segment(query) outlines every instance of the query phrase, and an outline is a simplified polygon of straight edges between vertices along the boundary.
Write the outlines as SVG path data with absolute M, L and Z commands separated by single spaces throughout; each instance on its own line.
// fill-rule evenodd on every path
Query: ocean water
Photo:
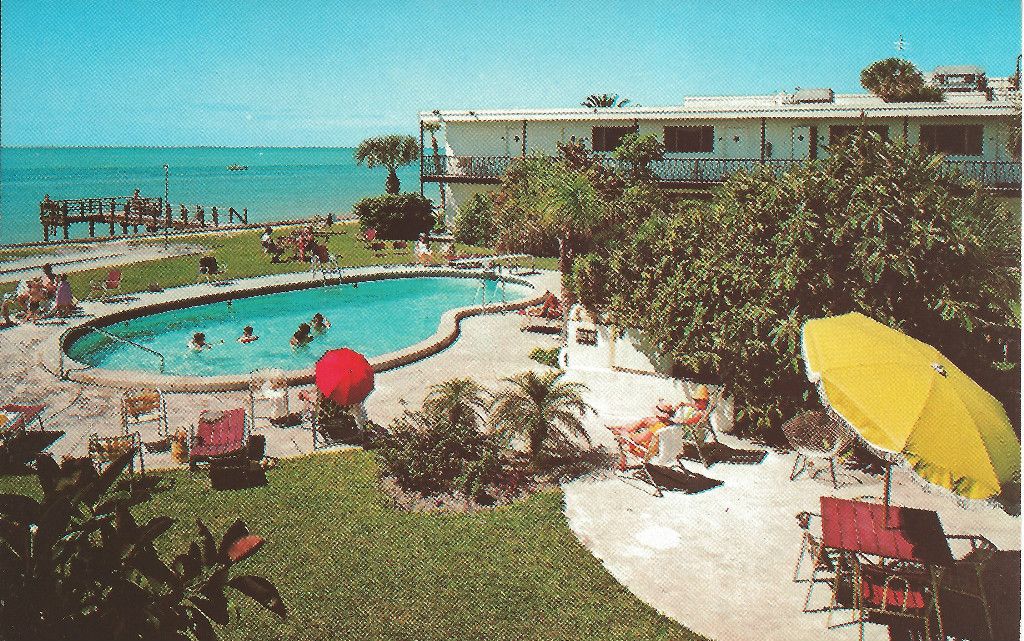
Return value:
M 47 193 L 53 200 L 110 196 L 129 196 L 137 187 L 145 197 L 164 196 L 164 164 L 169 165 L 169 195 L 176 213 L 180 202 L 193 211 L 196 204 L 204 205 L 209 220 L 211 206 L 217 205 L 226 217 L 227 207 L 247 208 L 250 222 L 308 217 L 317 214 L 349 212 L 353 204 L 362 198 L 383 193 L 387 170 L 380 168 L 370 169 L 354 164 L 353 148 L 66 148 L 0 147 L 0 244 L 42 241 L 38 204 Z M 398 169 L 403 191 L 419 191 L 418 163 Z M 87 224 L 72 225 L 71 237 L 88 236 Z M 438 203 L 437 185 L 427 183 L 425 195 Z M 227 171 L 230 164 L 248 165 L 248 171 Z
M 240 374 L 262 367 L 297 369 L 311 367 L 325 350 L 347 346 L 371 358 L 403 348 L 432 336 L 444 311 L 480 304 L 484 297 L 488 303 L 524 299 L 532 290 L 527 286 L 475 279 L 426 277 L 390 279 L 325 287 L 256 296 L 157 313 L 118 323 L 105 328 L 110 333 L 160 352 L 166 359 L 165 373 L 192 375 Z M 69 348 L 69 355 L 78 362 L 113 369 L 159 371 L 160 358 L 94 332 L 75 341 Z M 300 323 L 309 322 L 314 313 L 320 312 L 331 322 L 331 328 L 300 349 L 291 348 L 290 339 Z M 196 331 L 204 332 L 213 349 L 196 354 L 185 346 Z M 245 325 L 252 325 L 260 340 L 246 344 L 236 342 Z

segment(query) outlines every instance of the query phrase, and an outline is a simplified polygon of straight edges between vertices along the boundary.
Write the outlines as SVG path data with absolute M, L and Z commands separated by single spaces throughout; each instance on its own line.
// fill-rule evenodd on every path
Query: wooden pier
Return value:
M 140 226 L 149 233 L 165 230 L 198 230 L 218 227 L 223 222 L 229 225 L 236 223 L 248 224 L 247 208 L 243 208 L 240 213 L 230 206 L 226 212 L 216 206 L 211 207 L 209 212 L 201 205 L 197 205 L 191 210 L 181 203 L 176 211 L 161 198 L 142 197 L 137 193 L 132 196 L 122 196 L 58 200 L 50 200 L 48 194 L 40 204 L 40 219 L 45 243 L 61 229 L 65 240 L 69 239 L 69 229 L 72 224 L 89 223 L 89 237 L 96 237 L 96 225 L 107 226 L 111 237 L 116 236 L 118 228 L 121 235 L 128 235 L 130 227 L 133 234 L 138 234 Z

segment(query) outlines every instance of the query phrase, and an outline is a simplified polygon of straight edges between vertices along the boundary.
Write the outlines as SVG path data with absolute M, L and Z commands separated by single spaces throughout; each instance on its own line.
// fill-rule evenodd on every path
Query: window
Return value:
M 667 152 L 683 153 L 696 152 L 714 152 L 714 126 L 666 126 L 664 130 L 665 148 Z
M 920 129 L 920 143 L 929 151 L 935 153 L 942 153 L 950 155 L 977 156 L 982 155 L 982 125 L 922 125 Z
M 622 138 L 627 134 L 636 132 L 636 128 L 628 126 L 626 127 L 593 127 L 593 133 L 592 137 L 593 145 L 593 151 L 598 152 L 605 152 L 614 151 L 621 143 Z
M 844 138 L 850 135 L 856 135 L 861 128 L 861 125 L 835 125 L 829 127 L 829 145 L 834 145 L 840 142 Z M 871 125 L 863 127 L 867 132 L 877 134 L 883 140 L 888 140 L 888 126 L 884 125 Z

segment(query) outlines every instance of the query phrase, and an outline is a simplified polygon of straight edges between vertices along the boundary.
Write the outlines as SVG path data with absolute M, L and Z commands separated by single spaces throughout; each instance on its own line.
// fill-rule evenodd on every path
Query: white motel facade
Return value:
M 829 144 L 862 125 L 888 139 L 898 138 L 944 154 L 944 167 L 979 181 L 986 189 L 1019 198 L 1021 186 L 1021 162 L 1008 149 L 1014 123 L 1020 121 L 1020 93 L 1012 79 L 985 80 L 983 71 L 970 67 L 937 68 L 930 78 L 946 91 L 942 102 L 888 103 L 871 94 L 835 94 L 831 89 L 815 89 L 769 95 L 687 97 L 679 106 L 436 111 L 419 113 L 424 154 L 420 160 L 421 183 L 438 182 L 447 196 L 447 216 L 475 193 L 495 190 L 505 170 L 514 159 L 531 156 L 556 157 L 558 143 L 581 141 L 606 163 L 615 164 L 611 153 L 626 133 L 653 134 L 665 144 L 665 158 L 653 166 L 654 173 L 667 188 L 693 191 L 713 187 L 738 170 L 767 166 L 780 173 L 808 160 L 827 157 Z M 424 140 L 423 124 L 440 123 L 438 156 L 431 155 L 429 139 Z

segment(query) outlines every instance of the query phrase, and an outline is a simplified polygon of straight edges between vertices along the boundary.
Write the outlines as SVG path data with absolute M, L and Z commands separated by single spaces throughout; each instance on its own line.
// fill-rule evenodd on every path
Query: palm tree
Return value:
M 594 94 L 587 97 L 580 105 L 591 108 L 605 108 L 624 107 L 632 102 L 628 99 L 619 100 L 618 94 Z
M 424 411 L 432 416 L 441 418 L 450 425 L 460 425 L 467 423 L 477 429 L 484 421 L 484 416 L 491 402 L 490 393 L 475 381 L 468 378 L 451 380 L 432 386 L 423 404 Z
M 430 133 L 431 144 L 433 155 L 433 161 L 436 175 L 441 176 L 441 163 L 439 155 L 439 149 L 436 137 L 436 132 L 440 130 L 441 124 L 437 122 L 428 121 L 423 123 L 423 130 Z M 441 215 L 444 216 L 446 209 L 446 203 L 445 186 L 443 181 L 439 181 L 439 186 L 441 210 Z
M 582 437 L 589 445 L 590 441 L 582 422 L 583 415 L 594 409 L 583 400 L 581 393 L 587 390 L 584 384 L 561 381 L 564 371 L 551 371 L 541 374 L 531 371 L 527 371 L 503 380 L 511 384 L 496 397 L 491 409 L 491 420 L 499 431 L 509 435 L 525 437 L 528 443 L 530 460 L 534 463 L 546 444 L 553 442 L 563 445 L 571 444 L 570 436 Z
M 898 58 L 888 58 L 873 63 L 861 71 L 861 83 L 864 88 L 888 102 L 918 102 L 941 101 L 943 93 L 940 89 L 926 85 L 922 74 L 911 61 Z
M 603 220 L 604 205 L 591 182 L 581 173 L 557 169 L 551 173 L 552 181 L 542 195 L 542 217 L 546 226 L 554 230 L 557 235 L 559 248 L 559 268 L 561 275 L 563 296 L 571 303 L 571 290 L 567 281 L 571 272 L 576 250 L 579 243 L 590 235 L 595 227 Z
M 357 164 L 364 164 L 369 168 L 373 168 L 379 165 L 387 168 L 389 173 L 385 186 L 386 192 L 390 194 L 399 194 L 400 183 L 397 173 L 397 167 L 410 164 L 418 159 L 420 151 L 419 145 L 413 136 L 393 134 L 381 137 L 368 138 L 360 143 L 355 152 L 355 159 Z

